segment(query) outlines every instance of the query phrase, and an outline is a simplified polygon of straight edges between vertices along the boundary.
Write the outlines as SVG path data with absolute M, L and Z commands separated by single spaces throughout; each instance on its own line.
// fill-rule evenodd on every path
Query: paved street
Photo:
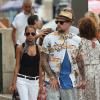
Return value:
M 0 94 L 0 100 L 12 100 L 11 97 L 11 95 L 7 94 Z

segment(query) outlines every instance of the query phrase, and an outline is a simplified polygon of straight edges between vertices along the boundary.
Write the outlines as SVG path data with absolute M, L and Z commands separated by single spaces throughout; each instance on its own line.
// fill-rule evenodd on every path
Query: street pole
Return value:
M 78 20 L 82 17 L 84 16 L 84 15 L 88 10 L 88 0 L 72 0 L 72 7 L 74 15 L 74 25 L 77 25 Z

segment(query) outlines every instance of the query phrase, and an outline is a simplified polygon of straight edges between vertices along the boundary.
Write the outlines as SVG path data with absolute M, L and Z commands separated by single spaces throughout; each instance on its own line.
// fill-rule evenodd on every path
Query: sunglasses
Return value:
M 66 22 L 64 21 L 55 21 L 56 24 L 58 24 L 58 23 L 62 25 Z
M 58 23 L 62 25 L 66 22 L 66 23 L 73 22 L 70 20 L 67 20 L 63 21 L 55 21 L 56 24 L 58 24 Z
M 33 36 L 35 36 L 36 33 L 35 32 L 31 32 L 30 34 L 30 32 L 26 32 L 25 35 L 28 36 L 31 34 Z

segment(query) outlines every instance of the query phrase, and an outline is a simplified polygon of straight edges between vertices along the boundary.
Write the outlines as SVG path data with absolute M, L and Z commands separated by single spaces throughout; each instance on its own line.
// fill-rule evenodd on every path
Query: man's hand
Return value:
M 54 89 L 58 89 L 58 81 L 55 77 L 51 77 L 50 80 L 50 86 Z

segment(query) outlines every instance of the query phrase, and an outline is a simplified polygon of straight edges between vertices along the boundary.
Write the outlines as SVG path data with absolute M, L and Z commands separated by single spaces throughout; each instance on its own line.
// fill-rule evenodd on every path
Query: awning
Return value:
M 88 10 L 98 14 L 100 14 L 100 0 L 88 0 Z
M 12 9 L 12 10 L 19 9 L 21 8 L 22 4 L 23 1 L 21 0 L 12 0 L 5 3 L 5 4 L 0 7 L 0 11 L 4 11 Z

